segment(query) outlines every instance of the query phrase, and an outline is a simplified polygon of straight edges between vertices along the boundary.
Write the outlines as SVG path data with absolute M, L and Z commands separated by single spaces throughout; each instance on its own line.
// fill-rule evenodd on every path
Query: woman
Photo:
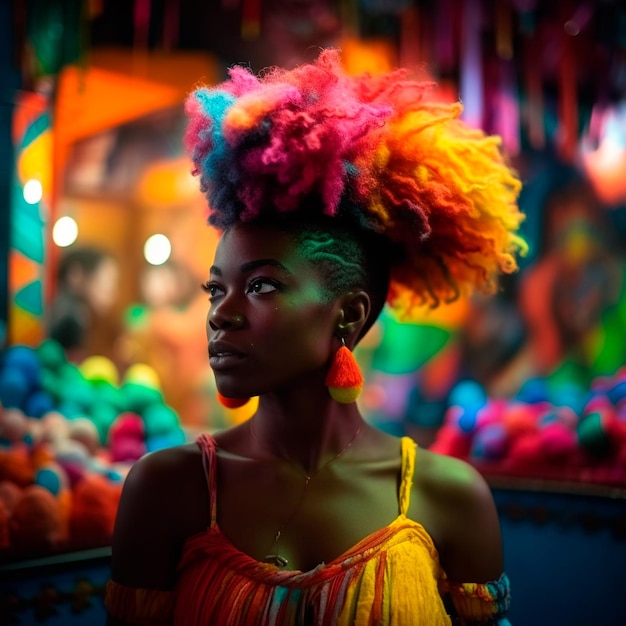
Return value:
M 288 71 L 276 69 L 259 79 L 243 68 L 232 68 L 229 80 L 214 88 L 200 88 L 189 97 L 186 141 L 209 202 L 209 222 L 223 231 L 205 288 L 210 302 L 207 324 L 209 358 L 221 400 L 231 404 L 258 395 L 258 409 L 249 421 L 186 446 L 158 451 L 139 460 L 127 477 L 117 519 L 107 603 L 111 624 L 155 623 L 236 625 L 243 624 L 507 624 L 508 593 L 496 509 L 485 481 L 466 463 L 418 449 L 409 438 L 396 439 L 363 421 L 356 401 L 362 381 L 350 352 L 373 324 L 385 303 L 402 317 L 474 288 L 493 291 L 498 272 L 516 269 L 514 254 L 525 248 L 515 232 L 522 218 L 515 204 L 520 184 L 500 154 L 498 141 L 460 123 L 460 106 L 426 102 L 426 86 L 409 81 L 401 71 L 379 76 L 348 77 L 342 72 L 338 52 L 326 49 L 314 63 Z

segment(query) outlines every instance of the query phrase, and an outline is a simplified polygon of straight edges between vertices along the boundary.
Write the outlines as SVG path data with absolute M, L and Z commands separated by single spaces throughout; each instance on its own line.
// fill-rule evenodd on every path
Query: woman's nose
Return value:
M 209 313 L 208 320 L 211 330 L 237 329 L 243 326 L 245 322 L 245 317 L 240 313 L 229 312 L 223 306 L 217 306 Z

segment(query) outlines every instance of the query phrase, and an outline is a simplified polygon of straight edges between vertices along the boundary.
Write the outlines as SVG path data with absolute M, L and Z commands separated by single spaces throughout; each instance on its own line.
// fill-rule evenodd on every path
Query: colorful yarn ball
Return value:
M 162 392 L 158 389 L 135 382 L 124 382 L 121 388 L 121 398 L 122 406 L 125 412 L 131 412 L 141 414 L 151 405 L 156 403 L 161 404 L 163 401 Z
M 39 345 L 37 349 L 37 354 L 40 362 L 43 367 L 49 370 L 56 371 L 66 362 L 66 358 L 64 350 L 60 343 L 53 339 L 48 338 Z
M 42 486 L 33 484 L 24 489 L 20 498 L 15 507 L 9 523 L 11 541 L 11 545 L 18 548 L 31 550 L 53 548 L 66 538 L 65 532 L 66 528 L 60 503 L 51 492 Z
M 507 430 L 502 424 L 493 423 L 484 427 L 477 431 L 473 438 L 470 450 L 470 457 L 476 460 L 497 460 L 504 457 L 508 449 L 509 441 Z
M 595 411 L 585 416 L 580 422 L 577 429 L 578 440 L 581 446 L 592 454 L 599 456 L 604 456 L 610 452 L 612 445 L 611 439 L 606 428 L 606 420 L 609 415 L 607 411 Z
M 478 382 L 471 380 L 463 380 L 456 384 L 449 393 L 448 400 L 449 404 L 465 407 L 471 407 L 476 410 L 483 407 L 486 403 L 488 398 L 485 390 Z
M 171 429 L 166 432 L 148 437 L 146 441 L 146 451 L 150 452 L 179 445 L 186 443 L 186 436 L 182 428 L 178 427 L 177 428 Z
M 543 378 L 530 378 L 523 383 L 516 396 L 519 401 L 531 404 L 547 402 L 549 400 L 550 392 L 548 381 Z
M 124 383 L 133 383 L 159 390 L 161 389 L 161 384 L 159 375 L 153 367 L 147 364 L 139 363 L 131 365 L 127 370 L 124 376 Z
M 618 405 L 622 401 L 626 399 L 626 379 L 622 380 L 618 380 L 607 392 L 607 396 L 613 405 Z
M 50 411 L 43 416 L 40 421 L 42 428 L 42 438 L 44 441 L 53 442 L 59 441 L 67 438 L 69 433 L 69 422 L 63 414 L 57 411 Z
M 139 415 L 127 412 L 118 416 L 109 429 L 108 440 L 108 445 L 111 461 L 115 463 L 122 462 L 134 462 L 143 456 L 147 450 L 145 440 L 145 428 L 143 420 Z
M 537 408 L 545 405 L 537 401 L 536 403 L 516 402 L 507 408 L 503 416 L 503 423 L 510 435 L 511 440 L 525 433 L 533 432 L 537 429 L 538 421 L 538 417 L 542 412 Z
M 175 410 L 165 404 L 155 404 L 148 407 L 143 414 L 143 419 L 145 427 L 145 434 L 147 438 L 152 438 L 157 436 L 166 435 L 170 432 L 179 428 L 179 418 Z
M 0 372 L 0 402 L 4 407 L 15 408 L 21 408 L 23 407 L 29 392 L 29 383 L 26 375 L 21 371 L 17 369 L 12 369 L 8 368 Z
M 80 442 L 70 438 L 61 440 L 55 442 L 54 449 L 54 457 L 56 461 L 65 471 L 69 479 L 70 487 L 72 487 L 88 472 L 91 456 L 88 449 Z
M 39 389 L 29 394 L 24 403 L 24 411 L 27 416 L 37 418 L 41 417 L 55 407 L 55 402 L 51 395 L 45 389 Z
M 68 437 L 73 440 L 77 441 L 84 445 L 88 452 L 93 456 L 97 451 L 100 446 L 100 435 L 97 427 L 92 420 L 86 417 L 78 417 L 70 422 L 68 430 Z
M 79 366 L 79 369 L 84 379 L 93 384 L 104 383 L 115 385 L 119 383 L 119 375 L 118 370 L 114 363 L 109 358 L 102 356 L 95 355 L 85 358 Z
M 565 462 L 576 450 L 578 441 L 576 431 L 564 423 L 558 420 L 554 420 L 540 430 L 540 438 L 542 455 L 552 461 L 558 461 Z
M 0 408 L 0 439 L 10 443 L 23 441 L 28 431 L 28 421 L 21 410 L 16 408 Z
M 69 489 L 69 480 L 67 474 L 63 468 L 57 463 L 51 462 L 37 469 L 34 479 L 34 484 L 38 485 L 46 489 L 56 497 L 64 490 Z
M 0 480 L 0 501 L 2 501 L 10 515 L 13 511 L 22 494 L 23 488 L 19 486 L 15 483 L 9 480 Z
M 91 547 L 108 544 L 111 539 L 118 505 L 122 487 L 121 483 L 114 483 L 103 476 L 95 473 L 91 473 L 84 476 L 75 487 L 73 491 L 73 502 L 70 517 L 70 535 L 74 542 Z
M 91 419 L 97 430 L 100 445 L 104 445 L 107 441 L 110 427 L 119 415 L 119 410 L 115 407 L 108 403 L 103 402 L 99 402 L 91 409 Z
M 22 487 L 32 484 L 35 472 L 30 454 L 29 447 L 23 444 L 16 444 L 6 449 L 0 449 L 0 476 L 4 480 L 10 481 Z
M 5 371 L 18 371 L 24 376 L 29 389 L 36 387 L 39 381 L 41 372 L 41 366 L 36 349 L 23 345 L 16 345 L 7 348 L 2 359 L 2 365 Z

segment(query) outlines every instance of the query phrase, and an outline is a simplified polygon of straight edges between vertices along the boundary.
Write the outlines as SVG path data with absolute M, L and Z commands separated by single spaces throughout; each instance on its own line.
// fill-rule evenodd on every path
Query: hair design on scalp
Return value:
M 323 277 L 330 300 L 346 290 L 362 288 L 366 289 L 370 295 L 372 308 L 367 323 L 361 333 L 361 337 L 370 328 L 380 313 L 385 303 L 389 287 L 389 263 L 391 256 L 387 251 L 387 243 L 383 236 L 372 230 L 364 230 L 344 219 L 323 216 L 315 219 L 277 219 L 273 225 L 294 235 L 301 252 L 310 262 L 315 263 Z
M 416 308 L 455 299 L 459 294 L 477 290 L 487 293 L 496 290 L 498 273 L 517 270 L 516 254 L 526 252 L 527 246 L 517 232 L 523 216 L 516 205 L 521 183 L 502 153 L 500 138 L 469 127 L 460 119 L 461 103 L 434 103 L 427 98 L 431 84 L 409 80 L 404 69 L 378 75 L 349 76 L 343 72 L 337 50 L 323 50 L 315 62 L 289 70 L 274 68 L 257 77 L 241 66 L 230 68 L 230 79 L 214 87 L 199 87 L 187 97 L 186 110 L 189 120 L 184 140 L 208 201 L 210 224 L 222 229 L 237 223 L 296 214 L 303 218 L 323 215 L 349 221 L 361 230 L 380 233 L 392 254 L 387 302 L 402 317 L 409 317 Z

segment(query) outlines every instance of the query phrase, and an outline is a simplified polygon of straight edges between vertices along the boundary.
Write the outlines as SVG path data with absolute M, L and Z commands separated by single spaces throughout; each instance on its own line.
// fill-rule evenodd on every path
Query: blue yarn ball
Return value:
M 10 368 L 3 370 L 0 374 L 0 401 L 4 407 L 11 408 L 23 408 L 25 402 L 29 391 L 29 386 L 27 378 L 22 371 Z
M 24 410 L 25 414 L 30 417 L 39 418 L 55 408 L 55 403 L 52 397 L 44 389 L 39 389 L 29 395 L 25 401 Z
M 535 404 L 542 402 L 548 401 L 550 393 L 549 386 L 547 380 L 543 378 L 531 378 L 523 383 L 517 394 L 517 399 L 524 403 Z
M 607 395 L 610 401 L 616 406 L 622 399 L 626 398 L 626 380 L 621 380 L 607 390 Z
M 475 430 L 478 418 L 480 407 L 479 406 L 466 406 L 460 407 L 460 411 L 458 416 L 457 423 L 460 430 L 466 433 L 470 433 Z
M 31 389 L 38 385 L 41 373 L 41 366 L 38 355 L 35 349 L 22 345 L 16 345 L 10 347 L 5 351 L 2 362 L 5 370 L 19 370 L 26 379 L 29 389 Z
M 54 495 L 58 495 L 68 484 L 68 479 L 63 470 L 60 466 L 50 465 L 42 467 L 37 471 L 34 479 L 34 483 L 45 488 Z
M 502 424 L 495 423 L 484 426 L 476 433 L 472 441 L 470 452 L 470 456 L 475 459 L 496 460 L 503 458 L 508 447 L 508 437 L 506 428 Z
M 560 383 L 551 388 L 550 399 L 555 406 L 568 406 L 577 414 L 581 414 L 588 397 L 588 390 L 584 389 L 575 383 Z
M 488 398 L 485 390 L 478 382 L 471 380 L 463 380 L 456 384 L 449 394 L 448 401 L 450 405 L 455 405 L 465 407 L 470 406 L 478 408 L 482 407 L 486 403 Z
M 186 437 L 184 432 L 180 427 L 175 429 L 171 430 L 166 433 L 153 436 L 146 439 L 146 444 L 147 452 L 158 450 L 184 444 L 186 441 Z

